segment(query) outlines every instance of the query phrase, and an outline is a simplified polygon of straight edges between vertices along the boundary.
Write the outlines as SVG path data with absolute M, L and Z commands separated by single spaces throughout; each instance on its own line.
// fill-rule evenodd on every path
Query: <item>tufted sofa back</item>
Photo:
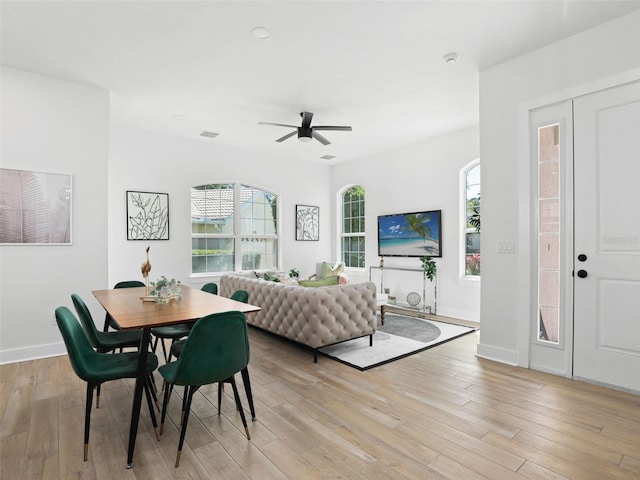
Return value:
M 243 289 L 249 293 L 249 303 L 261 307 L 261 311 L 247 314 L 247 323 L 314 348 L 318 348 L 335 343 L 367 335 L 371 335 L 375 332 L 377 323 L 376 310 L 376 286 L 371 282 L 315 288 L 290 285 L 237 275 L 224 275 L 220 281 L 222 296 L 228 296 L 236 290 Z

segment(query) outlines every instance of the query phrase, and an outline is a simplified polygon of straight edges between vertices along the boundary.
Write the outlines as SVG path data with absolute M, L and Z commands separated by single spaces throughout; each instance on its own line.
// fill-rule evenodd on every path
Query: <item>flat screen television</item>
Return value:
M 425 256 L 442 257 L 441 218 L 441 210 L 426 211 L 409 213 L 384 215 L 378 216 L 378 256 L 383 257 L 420 257 Z

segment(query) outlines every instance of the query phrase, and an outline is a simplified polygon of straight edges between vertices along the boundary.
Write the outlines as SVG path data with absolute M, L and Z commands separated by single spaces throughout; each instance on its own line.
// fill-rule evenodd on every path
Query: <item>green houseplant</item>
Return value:
M 423 272 L 426 278 L 427 278 L 431 281 L 433 281 L 437 272 L 437 265 L 435 261 L 429 256 L 424 256 L 420 258 L 422 265 Z
M 423 273 L 425 278 L 429 279 L 430 282 L 436 281 L 434 285 L 434 301 L 433 314 L 436 314 L 437 309 L 437 280 L 436 276 L 437 272 L 437 265 L 434 259 L 429 256 L 421 256 L 420 259 L 422 266 Z M 426 300 L 425 296 L 425 292 L 423 288 L 423 299 Z M 426 310 L 426 304 L 425 307 Z

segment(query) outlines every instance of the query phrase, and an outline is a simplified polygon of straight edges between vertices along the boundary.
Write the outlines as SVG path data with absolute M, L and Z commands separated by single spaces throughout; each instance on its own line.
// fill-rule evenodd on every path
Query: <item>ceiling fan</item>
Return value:
M 321 130 L 346 131 L 352 131 L 352 126 L 311 126 L 311 121 L 314 113 L 309 112 L 301 112 L 302 121 L 301 126 L 266 122 L 259 122 L 259 124 L 266 125 L 270 125 L 294 128 L 294 131 L 276 140 L 276 142 L 281 142 L 297 134 L 299 141 L 308 142 L 313 138 L 314 138 L 324 145 L 330 144 L 331 142 L 316 131 Z

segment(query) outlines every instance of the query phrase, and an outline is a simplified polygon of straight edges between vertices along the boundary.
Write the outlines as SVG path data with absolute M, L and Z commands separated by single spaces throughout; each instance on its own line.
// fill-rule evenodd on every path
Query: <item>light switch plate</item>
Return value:
M 497 244 L 496 249 L 497 253 L 515 253 L 515 241 L 511 240 L 500 240 L 502 241 L 497 241 Z

